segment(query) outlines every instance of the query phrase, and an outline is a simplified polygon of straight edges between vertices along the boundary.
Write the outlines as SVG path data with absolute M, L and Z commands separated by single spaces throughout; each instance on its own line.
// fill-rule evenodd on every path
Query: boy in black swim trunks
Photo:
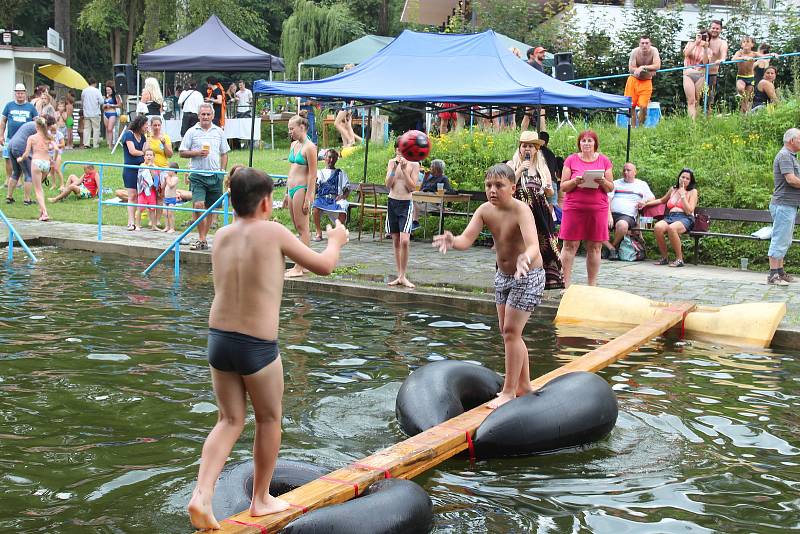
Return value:
M 267 494 L 277 458 L 281 436 L 281 401 L 283 390 L 282 365 L 277 345 L 280 306 L 286 257 L 317 274 L 330 275 L 338 260 L 340 249 L 348 241 L 348 233 L 338 220 L 335 228 L 327 227 L 328 247 L 321 254 L 312 251 L 280 223 L 269 221 L 272 210 L 272 179 L 262 171 L 250 168 L 240 168 L 230 177 L 230 198 L 237 216 L 235 222 L 217 232 L 211 257 L 215 292 L 209 319 L 208 353 L 213 386 L 218 406 L 218 420 L 203 446 L 197 483 L 187 508 L 193 525 L 200 530 L 221 528 L 213 514 L 211 502 L 217 479 L 232 448 L 243 429 L 246 416 L 246 395 L 250 396 L 256 418 L 253 491 L 250 516 L 261 516 L 285 510 L 290 504 Z
M 410 288 L 416 287 L 406 277 L 409 254 L 410 242 L 410 234 L 413 221 L 413 210 L 412 193 L 416 188 L 420 167 L 419 163 L 409 161 L 403 157 L 398 148 L 399 137 L 395 143 L 396 157 L 388 161 L 385 184 L 389 189 L 386 223 L 386 232 L 392 236 L 398 276 L 395 280 L 389 282 L 389 286 L 400 285 Z
M 488 406 L 493 409 L 517 397 L 531 392 L 528 351 L 522 336 L 523 329 L 535 307 L 541 300 L 545 282 L 545 277 L 534 218 L 528 204 L 513 198 L 516 180 L 514 172 L 507 164 L 498 164 L 487 170 L 485 181 L 485 190 L 488 201 L 478 208 L 463 233 L 456 238 L 449 231 L 435 237 L 433 244 L 444 254 L 448 249 L 467 250 L 478 236 L 485 224 L 493 235 L 496 251 L 497 270 L 495 278 L 495 291 L 500 330 L 504 338 L 506 372 L 503 388 L 496 398 Z

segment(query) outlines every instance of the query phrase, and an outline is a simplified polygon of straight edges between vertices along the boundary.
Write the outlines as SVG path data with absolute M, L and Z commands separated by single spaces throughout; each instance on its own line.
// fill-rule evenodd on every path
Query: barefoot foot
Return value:
M 304 275 L 305 274 L 302 268 L 296 266 L 291 269 L 287 270 L 284 275 L 285 278 L 289 278 L 300 277 Z
M 262 501 L 261 499 L 253 500 L 250 507 L 250 516 L 257 517 L 277 513 L 288 509 L 290 505 L 289 503 L 281 499 L 267 495 L 266 501 Z
M 199 491 L 195 490 L 187 507 L 191 522 L 194 527 L 201 530 L 216 529 L 221 528 L 213 514 L 210 496 L 206 499 Z
M 400 284 L 401 282 L 401 278 L 399 277 L 394 280 L 388 283 L 389 286 L 395 286 Z
M 411 283 L 405 276 L 400 279 L 400 284 L 408 288 L 415 288 L 415 284 Z
M 499 393 L 497 398 L 490 402 L 487 406 L 491 409 L 495 409 L 512 400 L 515 398 L 514 395 L 502 393 Z

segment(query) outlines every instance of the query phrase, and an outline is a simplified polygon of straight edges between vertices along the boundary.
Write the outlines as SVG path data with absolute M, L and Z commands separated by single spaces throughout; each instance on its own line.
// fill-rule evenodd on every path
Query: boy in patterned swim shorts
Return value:
M 487 170 L 485 181 L 485 190 L 488 201 L 478 208 L 463 233 L 457 237 L 448 231 L 434 238 L 434 245 L 444 254 L 448 249 L 467 250 L 478 236 L 485 224 L 493 235 L 496 251 L 497 270 L 495 278 L 495 291 L 500 330 L 504 340 L 506 373 L 503 388 L 496 398 L 487 405 L 493 409 L 517 397 L 531 392 L 528 351 L 522 336 L 523 329 L 535 307 L 541 300 L 545 282 L 545 277 L 533 215 L 528 205 L 513 197 L 516 179 L 513 170 L 505 164 L 498 164 Z

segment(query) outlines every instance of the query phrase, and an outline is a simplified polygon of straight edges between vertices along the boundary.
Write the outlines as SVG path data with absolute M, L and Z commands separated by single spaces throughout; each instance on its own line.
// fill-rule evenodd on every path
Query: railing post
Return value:
M 180 272 L 180 242 L 178 242 L 173 246 L 174 252 L 174 278 L 176 281 L 179 280 Z
M 228 224 L 229 216 L 229 197 L 226 195 L 223 201 L 223 226 L 227 225 Z
M 103 197 L 103 176 L 104 166 L 101 165 L 99 172 L 98 197 L 98 231 L 97 240 L 100 241 L 102 240 L 102 219 Z
M 14 231 L 13 229 L 9 227 L 8 251 L 8 259 L 9 261 L 13 261 L 14 238 Z

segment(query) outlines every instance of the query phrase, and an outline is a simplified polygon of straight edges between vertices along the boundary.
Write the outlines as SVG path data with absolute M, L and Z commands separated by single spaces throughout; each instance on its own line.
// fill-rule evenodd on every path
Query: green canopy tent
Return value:
M 383 48 L 395 38 L 389 37 L 373 35 L 366 35 L 358 39 L 340 47 L 334 49 L 298 64 L 298 82 L 301 78 L 301 67 L 342 68 L 348 64 L 359 64 Z

